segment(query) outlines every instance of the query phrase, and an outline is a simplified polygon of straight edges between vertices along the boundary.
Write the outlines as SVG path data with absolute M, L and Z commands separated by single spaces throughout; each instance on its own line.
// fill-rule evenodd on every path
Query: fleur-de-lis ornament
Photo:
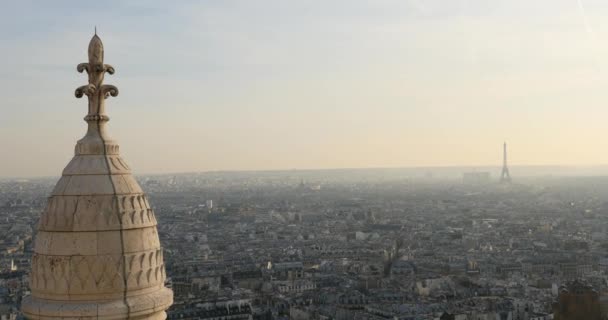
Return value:
M 110 64 L 104 64 L 104 53 L 103 44 L 96 32 L 89 43 L 88 52 L 89 63 L 79 63 L 76 70 L 81 73 L 85 70 L 88 74 L 88 84 L 77 88 L 75 92 L 75 97 L 80 98 L 86 95 L 89 101 L 89 110 L 85 120 L 88 121 L 108 121 L 109 119 L 105 113 L 104 100 L 110 96 L 116 97 L 118 94 L 118 88 L 112 85 L 104 84 L 103 83 L 105 73 L 114 74 L 115 70 Z

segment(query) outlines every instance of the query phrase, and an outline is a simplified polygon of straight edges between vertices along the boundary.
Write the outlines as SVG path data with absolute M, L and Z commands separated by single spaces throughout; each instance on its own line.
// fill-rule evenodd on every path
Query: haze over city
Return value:
M 86 1 L 62 0 L 0 3 L 0 109 L 0 294 L 0 320 L 608 320 L 608 150 L 604 145 L 608 99 L 608 2 L 603 0 L 358 0 Z
M 0 142 L 4 149 L 0 176 L 52 176 L 69 159 L 75 140 L 85 132 L 85 108 L 71 93 L 83 80 L 74 75 L 74 62 L 87 60 L 81 45 L 89 39 L 95 26 L 109 48 L 105 59 L 121 67 L 105 80 L 121 87 L 121 97 L 108 107 L 112 135 L 118 139 L 130 164 L 142 173 L 183 172 L 215 170 L 252 170 L 434 166 L 500 166 L 502 141 L 509 141 L 512 165 L 599 165 L 608 163 L 608 149 L 603 146 L 608 97 L 607 65 L 608 3 L 597 0 L 513 0 L 503 1 L 465 0 L 265 1 L 127 1 L 83 2 L 76 5 L 69 1 L 38 2 L 26 1 L 2 3 L 0 13 L 0 36 L 2 43 Z

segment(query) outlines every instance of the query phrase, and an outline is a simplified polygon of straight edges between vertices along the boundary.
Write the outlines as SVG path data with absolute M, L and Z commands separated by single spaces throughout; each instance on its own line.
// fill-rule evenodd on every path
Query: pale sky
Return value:
M 85 134 L 86 100 L 74 98 L 74 88 L 86 83 L 86 75 L 76 73 L 76 64 L 86 61 L 87 46 L 96 24 L 105 48 L 106 62 L 115 66 L 116 74 L 105 79 L 120 88 L 120 96 L 107 100 L 110 134 L 120 143 L 122 155 L 138 174 L 188 171 L 480 165 L 500 165 L 503 140 L 508 140 L 512 165 L 592 165 L 608 163 L 608 51 L 608 2 L 604 0 L 306 0 L 126 1 L 40 1 L 3 1 L 0 5 L 0 141 L 2 148 L 0 176 L 57 176 L 72 157 L 75 142 Z

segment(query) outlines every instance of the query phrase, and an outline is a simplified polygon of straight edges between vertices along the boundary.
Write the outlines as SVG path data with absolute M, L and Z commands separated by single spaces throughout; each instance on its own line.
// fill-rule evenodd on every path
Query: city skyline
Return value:
M 161 2 L 136 0 L 79 3 L 69 0 L 46 3 L 32 0 L 0 7 L 0 34 L 5 64 L 0 74 L 0 91 L 5 107 L 0 118 L 0 142 L 4 151 L 0 168 L 0 320 L 120 320 L 377 320 L 381 319 L 436 320 L 608 320 L 608 153 L 601 143 L 605 126 L 608 77 L 603 72 L 608 46 L 600 40 L 608 31 L 601 23 L 608 15 L 608 5 L 596 0 L 293 0 L 242 0 Z
M 0 74 L 0 91 L 4 100 L 0 122 L 0 140 L 6 151 L 0 177 L 50 176 L 69 159 L 73 143 L 85 134 L 85 109 L 71 93 L 80 84 L 73 61 L 86 61 L 86 53 L 78 46 L 93 34 L 92 16 L 100 10 L 117 18 L 96 23 L 106 45 L 116 48 L 105 57 L 120 67 L 115 83 L 121 87 L 121 99 L 108 107 L 111 131 L 124 148 L 131 165 L 144 173 L 161 173 L 224 170 L 262 170 L 450 166 L 500 166 L 502 140 L 509 143 L 510 165 L 599 165 L 608 163 L 608 154 L 600 143 L 608 112 L 602 107 L 608 99 L 604 57 L 608 50 L 600 41 L 607 33 L 608 6 L 598 1 L 500 1 L 489 3 L 475 0 L 444 3 L 437 1 L 295 1 L 287 5 L 279 1 L 202 3 L 186 2 L 171 6 L 158 2 L 116 2 L 75 6 L 68 2 L 7 4 L 1 15 L 5 67 Z

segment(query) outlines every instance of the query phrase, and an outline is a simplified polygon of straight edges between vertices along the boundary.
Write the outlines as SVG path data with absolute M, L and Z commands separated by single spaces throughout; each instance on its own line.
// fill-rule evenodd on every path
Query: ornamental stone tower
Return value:
M 89 83 L 76 89 L 75 95 L 79 98 L 86 95 L 88 99 L 88 114 L 84 119 L 88 125 L 88 133 L 76 144 L 75 155 L 64 170 L 48 201 L 47 205 L 40 218 L 34 249 L 30 281 L 31 295 L 23 300 L 22 310 L 27 319 L 166 319 L 165 311 L 173 302 L 173 292 L 164 286 L 165 272 L 162 249 L 159 242 L 154 214 L 145 195 L 133 176 L 125 161 L 120 157 L 118 144 L 108 136 L 105 126 L 109 119 L 104 110 L 105 98 L 118 96 L 118 90 L 115 86 L 103 84 L 104 73 L 114 74 L 114 67 L 103 63 L 104 52 L 101 39 L 95 34 L 91 40 L 88 49 L 89 62 L 78 64 L 77 71 L 87 71 Z

